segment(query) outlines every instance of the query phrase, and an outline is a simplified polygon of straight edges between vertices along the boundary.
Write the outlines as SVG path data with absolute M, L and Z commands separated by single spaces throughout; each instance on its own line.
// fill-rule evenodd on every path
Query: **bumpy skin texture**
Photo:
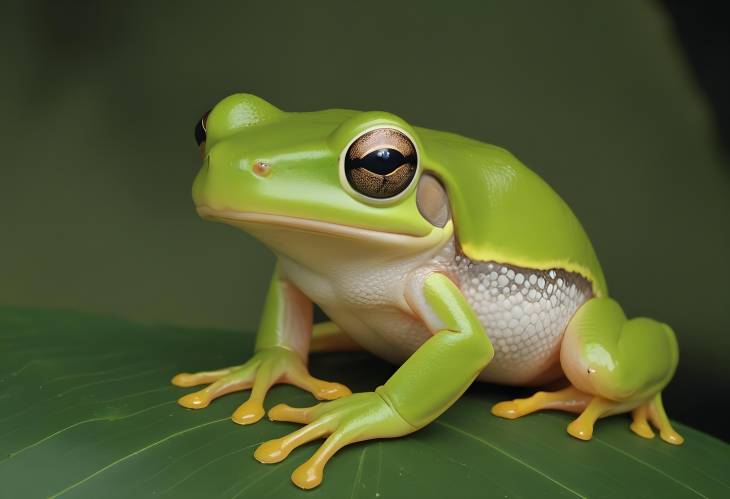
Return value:
M 274 383 L 290 383 L 312 392 L 318 399 L 339 399 L 301 410 L 281 405 L 270 410 L 269 418 L 306 424 L 293 434 L 263 444 L 254 454 L 261 463 L 279 462 L 301 444 L 326 436 L 321 448 L 291 476 L 296 486 L 312 489 L 322 481 L 325 464 L 340 447 L 362 440 L 403 436 L 428 424 L 457 400 L 476 378 L 516 385 L 539 385 L 564 376 L 566 388 L 498 404 L 491 411 L 499 417 L 514 418 L 542 409 L 557 409 L 581 413 L 566 429 L 576 438 L 589 439 L 598 417 L 632 411 L 632 431 L 645 438 L 653 437 L 652 424 L 669 443 L 682 443 L 662 408 L 661 393 L 675 371 L 678 357 L 675 335 L 668 326 L 646 318 L 628 319 L 608 294 L 603 273 L 587 236 L 566 203 L 543 181 L 505 150 L 452 134 L 414 127 L 392 113 L 337 110 L 289 114 L 253 95 L 235 94 L 218 103 L 204 121 L 203 164 L 192 189 L 199 215 L 243 229 L 271 248 L 279 258 L 257 336 L 254 358 L 239 366 L 195 374 L 179 374 L 172 382 L 180 386 L 212 384 L 179 400 L 185 408 L 203 408 L 220 395 L 251 388 L 251 396 L 232 416 L 241 425 L 261 419 L 266 392 Z M 310 377 L 306 365 L 312 333 L 312 302 L 320 305 L 334 322 L 315 328 L 314 347 L 325 349 L 363 347 L 401 366 L 390 379 L 372 392 L 351 395 L 346 386 Z M 368 196 L 367 189 L 380 189 L 377 196 Z M 364 188 L 352 180 L 366 178 Z
M 445 272 L 454 277 L 466 299 L 477 315 L 481 324 L 485 327 L 497 353 L 494 359 L 480 375 L 480 380 L 516 385 L 530 385 L 544 383 L 561 374 L 556 370 L 550 371 L 550 367 L 556 365 L 565 326 L 580 306 L 592 296 L 590 282 L 579 274 L 561 269 L 538 270 L 518 267 L 504 263 L 475 261 L 459 253 L 456 242 L 445 246 L 438 260 Z

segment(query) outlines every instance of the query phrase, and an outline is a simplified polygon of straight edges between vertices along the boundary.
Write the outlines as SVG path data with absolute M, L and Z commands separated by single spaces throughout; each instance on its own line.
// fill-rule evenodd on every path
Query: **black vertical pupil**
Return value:
M 393 171 L 406 162 L 404 157 L 398 150 L 390 148 L 382 148 L 369 153 L 357 161 L 359 167 L 362 167 L 374 173 L 385 175 Z
M 194 131 L 196 141 L 198 146 L 199 146 L 206 141 L 207 134 L 206 131 L 207 119 L 210 112 L 211 111 L 207 111 L 196 124 Z

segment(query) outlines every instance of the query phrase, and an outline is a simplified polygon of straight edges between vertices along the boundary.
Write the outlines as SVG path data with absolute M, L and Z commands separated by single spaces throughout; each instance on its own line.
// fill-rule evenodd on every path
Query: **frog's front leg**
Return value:
M 631 430 L 638 435 L 647 438 L 654 437 L 649 421 L 659 430 L 662 439 L 673 444 L 681 444 L 683 439 L 672 427 L 663 407 L 660 393 L 673 376 L 678 360 L 678 350 L 675 335 L 669 326 L 647 318 L 627 319 L 619 304 L 610 298 L 593 298 L 580 307 L 566 328 L 560 355 L 561 366 L 572 386 L 555 392 L 539 392 L 529 398 L 503 402 L 495 405 L 491 411 L 497 416 L 513 419 L 539 410 L 556 409 L 579 413 L 579 417 L 567 426 L 568 433 L 579 439 L 588 440 L 592 437 L 594 424 L 598 418 L 619 413 L 632 412 Z
M 231 418 L 238 424 L 249 424 L 258 421 L 264 414 L 263 403 L 268 390 L 276 383 L 289 383 L 308 391 L 321 400 L 331 400 L 352 393 L 344 385 L 319 380 L 310 375 L 306 366 L 312 325 L 312 302 L 295 287 L 281 276 L 277 268 L 271 281 L 262 318 L 257 335 L 254 356 L 242 365 L 192 374 L 182 373 L 175 376 L 171 382 L 177 386 L 188 387 L 206 383 L 210 383 L 205 389 L 181 397 L 178 403 L 184 407 L 193 409 L 206 408 L 213 399 L 232 392 L 252 389 L 249 399 L 236 410 Z
M 309 489 L 321 483 L 325 464 L 339 449 L 349 444 L 370 439 L 399 437 L 413 432 L 427 425 L 456 401 L 493 357 L 493 348 L 477 318 L 456 285 L 443 274 L 432 273 L 423 280 L 411 307 L 435 332 L 396 372 L 388 381 L 373 392 L 358 393 L 338 400 L 303 409 L 296 409 L 282 404 L 271 409 L 268 416 L 273 420 L 302 423 L 307 425 L 285 437 L 264 443 L 255 452 L 255 458 L 264 463 L 280 462 L 296 447 L 319 438 L 326 437 L 325 442 L 311 458 L 294 471 L 291 479 L 299 487 Z

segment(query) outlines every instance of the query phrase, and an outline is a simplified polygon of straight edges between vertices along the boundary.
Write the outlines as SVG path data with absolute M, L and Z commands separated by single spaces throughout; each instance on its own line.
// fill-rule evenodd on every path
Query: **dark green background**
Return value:
M 313 110 L 331 107 L 389 110 L 418 125 L 457 132 L 507 147 L 545 178 L 572 205 L 594 242 L 612 293 L 631 314 L 645 314 L 670 323 L 678 333 L 682 355 L 679 372 L 666 397 L 671 416 L 727 438 L 721 412 L 729 378 L 726 359 L 730 345 L 729 184 L 727 163 L 716 144 L 708 104 L 700 93 L 664 12 L 653 2 L 342 2 L 235 2 L 11 2 L 3 5 L 1 102 L 2 170 L 0 197 L 0 304 L 79 309 L 125 316 L 139 321 L 254 330 L 274 258 L 262 245 L 229 227 L 201 222 L 194 213 L 188 191 L 199 161 L 191 130 L 200 114 L 225 95 L 241 90 L 257 94 L 286 110 Z

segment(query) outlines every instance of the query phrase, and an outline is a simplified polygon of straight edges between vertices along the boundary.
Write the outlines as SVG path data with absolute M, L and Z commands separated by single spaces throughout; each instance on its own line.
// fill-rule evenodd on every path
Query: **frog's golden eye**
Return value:
M 355 191 L 370 198 L 383 199 L 394 197 L 406 190 L 412 182 L 416 174 L 418 160 L 415 146 L 409 137 L 399 130 L 392 128 L 379 128 L 364 133 L 352 142 L 344 156 L 344 173 L 348 183 Z
M 207 111 L 196 124 L 194 131 L 196 141 L 198 146 L 200 146 L 206 141 L 207 133 L 207 121 L 210 111 Z

